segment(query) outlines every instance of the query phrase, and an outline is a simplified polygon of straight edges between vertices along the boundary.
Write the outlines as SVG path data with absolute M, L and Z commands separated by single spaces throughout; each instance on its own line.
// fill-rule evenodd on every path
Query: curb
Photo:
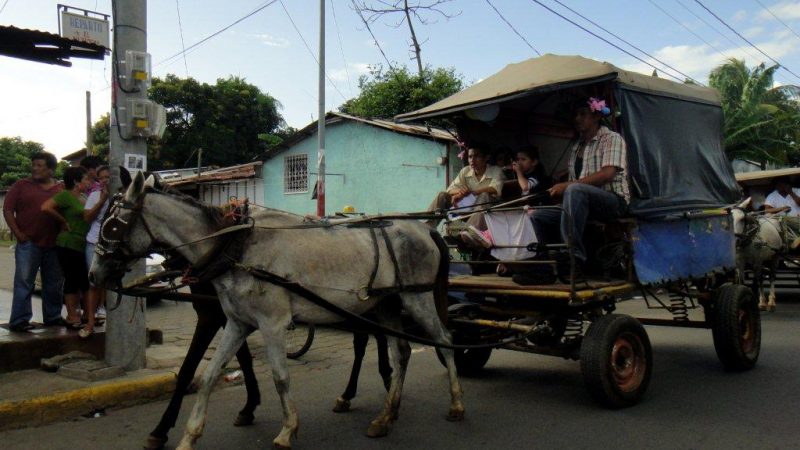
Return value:
M 0 431 L 17 428 L 37 426 L 75 417 L 102 409 L 118 406 L 127 406 L 149 402 L 172 394 L 175 386 L 176 373 L 165 373 L 137 379 L 105 383 L 94 386 L 24 400 L 0 402 Z

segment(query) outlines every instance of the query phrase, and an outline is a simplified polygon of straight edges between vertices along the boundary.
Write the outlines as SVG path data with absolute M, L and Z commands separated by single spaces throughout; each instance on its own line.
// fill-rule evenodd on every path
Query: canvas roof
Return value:
M 717 90 L 697 85 L 679 83 L 662 78 L 626 71 L 606 62 L 602 62 L 578 56 L 568 56 L 548 54 L 543 56 L 508 65 L 497 73 L 445 99 L 419 110 L 396 116 L 394 120 L 401 122 L 445 115 L 474 107 L 487 105 L 534 93 L 538 91 L 552 90 L 557 88 L 616 79 L 618 83 L 626 87 L 659 95 L 718 105 L 719 99 Z

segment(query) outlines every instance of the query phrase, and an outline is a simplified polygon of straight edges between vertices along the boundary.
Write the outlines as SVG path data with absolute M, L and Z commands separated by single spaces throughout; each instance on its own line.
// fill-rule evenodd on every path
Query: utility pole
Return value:
M 86 156 L 90 156 L 92 154 L 93 138 L 92 132 L 91 113 L 91 92 L 87 90 L 86 93 Z
M 113 28 L 112 77 L 113 87 L 111 117 L 109 161 L 113 176 L 111 183 L 111 192 L 116 192 L 121 186 L 119 167 L 124 165 L 125 155 L 143 155 L 146 159 L 146 139 L 139 137 L 129 137 L 130 133 L 125 129 L 120 129 L 120 119 L 128 116 L 122 113 L 131 99 L 146 99 L 147 95 L 146 89 L 124 89 L 120 84 L 122 75 L 119 70 L 124 64 L 127 50 L 146 52 L 146 0 L 114 0 L 112 4 L 113 8 Z M 105 347 L 105 360 L 109 365 L 122 367 L 126 370 L 136 370 L 145 367 L 146 328 L 145 327 L 144 300 L 123 295 L 118 307 L 114 307 L 116 295 L 109 293 Z M 144 262 L 140 261 L 135 264 L 125 279 L 134 279 L 144 275 Z
M 317 188 L 317 216 L 325 216 L 325 123 L 326 119 L 325 104 L 325 0 L 320 0 L 320 26 L 319 49 L 318 96 L 318 139 L 319 143 L 318 147 Z

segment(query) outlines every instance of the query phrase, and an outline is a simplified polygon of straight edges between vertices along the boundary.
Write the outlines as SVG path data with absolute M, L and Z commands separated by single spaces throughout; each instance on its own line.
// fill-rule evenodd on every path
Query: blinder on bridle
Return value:
M 135 203 L 126 200 L 123 194 L 117 194 L 115 197 L 104 218 L 100 229 L 99 238 L 95 248 L 95 253 L 99 256 L 107 256 L 115 254 L 119 254 L 127 259 L 136 259 L 146 256 L 151 253 L 148 249 L 145 254 L 138 255 L 133 253 L 128 244 L 129 235 L 130 229 L 136 221 L 140 219 L 145 229 L 154 243 L 156 241 L 149 227 L 142 217 L 141 212 L 142 207 L 141 202 Z M 124 209 L 133 212 L 126 218 L 120 217 Z

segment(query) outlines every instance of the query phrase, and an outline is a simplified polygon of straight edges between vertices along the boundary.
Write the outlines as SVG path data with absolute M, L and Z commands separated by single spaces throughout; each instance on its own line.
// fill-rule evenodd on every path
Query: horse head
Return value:
M 94 285 L 102 286 L 121 279 L 132 262 L 148 255 L 159 245 L 143 217 L 144 199 L 147 188 L 155 186 L 155 180 L 151 174 L 146 180 L 140 171 L 131 181 L 124 194 L 119 194 L 115 197 L 104 218 L 101 227 L 95 253 L 89 273 L 89 279 Z
M 746 210 L 749 206 L 751 202 L 752 197 L 747 197 L 747 198 L 732 208 L 731 207 L 731 212 L 733 220 L 733 224 L 734 232 L 737 237 L 744 235 L 745 231 L 745 226 L 747 217 Z

